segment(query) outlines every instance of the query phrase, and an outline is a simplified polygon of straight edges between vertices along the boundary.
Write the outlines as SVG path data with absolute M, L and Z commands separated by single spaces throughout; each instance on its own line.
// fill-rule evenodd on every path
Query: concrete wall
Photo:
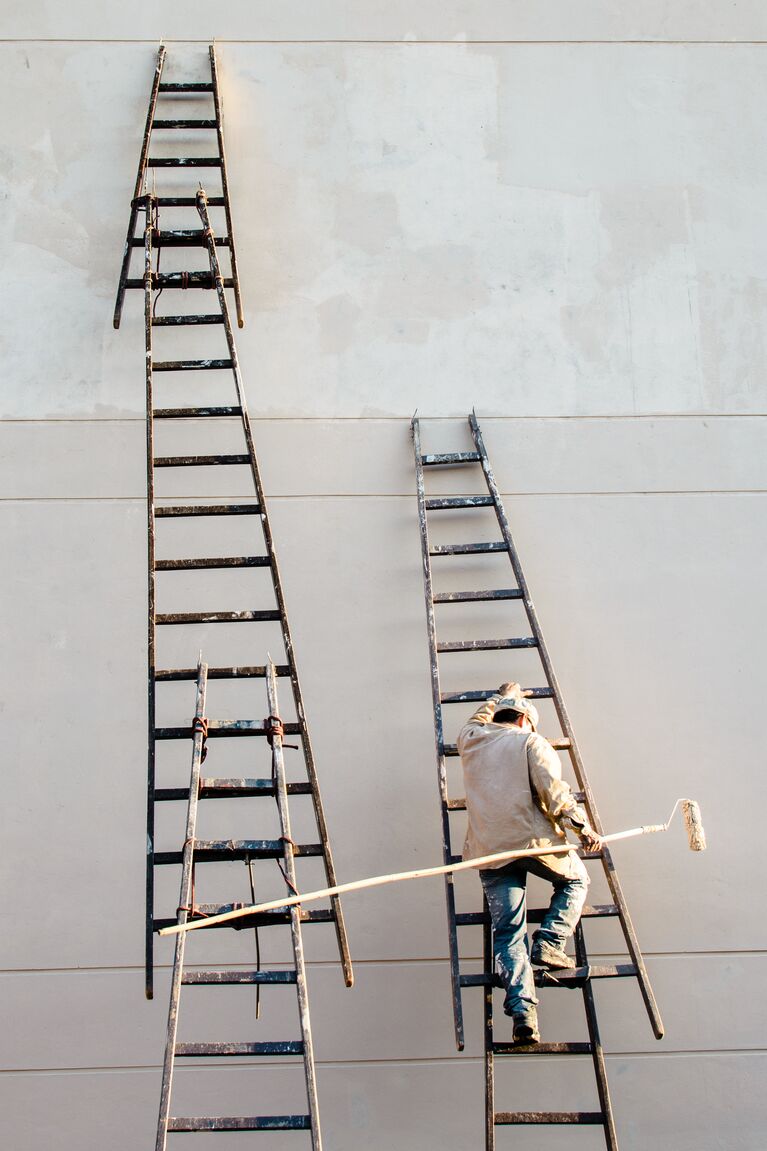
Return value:
M 2 16 L 3 163 L 4 375 L 0 429 L 0 512 L 5 549 L 3 733 L 8 780 L 2 827 L 4 874 L 0 1129 L 13 1151 L 151 1147 L 163 1053 L 169 949 L 163 947 L 155 1002 L 142 998 L 145 608 L 143 342 L 139 299 L 129 298 L 121 331 L 111 329 L 112 304 L 158 36 L 169 37 L 169 67 L 188 73 L 204 64 L 206 39 L 217 35 L 246 326 L 238 336 L 338 868 L 342 879 L 438 862 L 440 844 L 409 416 L 419 407 L 427 451 L 466 447 L 465 413 L 476 407 L 607 828 L 661 820 L 679 793 L 701 800 L 711 849 L 692 857 L 681 833 L 625 845 L 615 854 L 668 1030 L 656 1044 L 633 982 L 597 987 L 621 1148 L 756 1151 L 764 1134 L 765 932 L 756 843 L 765 795 L 761 758 L 765 455 L 765 16 L 762 4 L 647 3 L 629 14 L 608 3 L 336 3 L 165 4 L 112 7 L 31 2 Z M 325 1144 L 335 1151 L 480 1147 L 483 1116 L 480 1003 L 469 998 L 467 1052 L 457 1055 L 452 1040 L 442 888 L 436 882 L 350 897 L 346 905 L 358 987 L 344 991 L 329 930 L 306 931 Z M 293 1110 L 297 1070 L 275 1065 L 180 1074 L 179 1099 L 221 1087 L 211 1113 Z M 535 1059 L 499 1070 L 499 1107 L 592 1107 L 589 1068 L 560 1069 L 548 1092 Z M 245 1038 L 281 1038 L 295 1022 L 276 993 L 266 995 L 261 1023 L 234 993 L 217 991 L 194 1038 L 210 1038 L 226 1019 Z M 577 997 L 554 996 L 542 1004 L 547 1038 L 578 1039 L 585 1032 Z M 514 1147 L 599 1147 L 598 1131 L 520 1132 Z M 497 658 L 447 674 L 445 687 L 494 686 L 510 668 Z M 218 472 L 178 483 L 175 496 L 226 495 Z M 594 956 L 618 954 L 618 934 L 597 925 L 591 936 Z M 510 617 L 497 611 L 472 617 L 483 636 L 507 632 Z M 232 961 L 221 935 L 195 954 Z M 476 533 L 456 516 L 443 539 Z M 249 1145 L 247 1137 L 217 1136 L 216 1148 Z M 255 716 L 264 714 L 258 684 L 248 698 Z M 476 902 L 476 880 L 465 880 L 460 898 Z M 246 963 L 253 939 L 236 939 Z M 192 709 L 182 692 L 173 714 Z

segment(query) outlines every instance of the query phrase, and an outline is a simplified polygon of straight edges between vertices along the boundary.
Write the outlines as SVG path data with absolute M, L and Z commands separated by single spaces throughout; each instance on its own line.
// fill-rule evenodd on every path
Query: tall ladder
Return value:
M 293 959 L 293 969 L 219 970 L 184 969 L 187 933 L 176 934 L 161 1094 L 155 1151 L 166 1151 L 168 1133 L 310 1130 L 312 1151 L 322 1151 L 316 1081 L 301 928 L 302 911 L 293 906 L 289 911 Z M 271 1114 L 252 1116 L 170 1116 L 172 1084 L 176 1060 L 225 1057 L 270 1058 L 301 1055 L 303 1059 L 308 1111 L 296 1114 Z M 177 1042 L 181 986 L 204 987 L 267 985 L 296 985 L 301 1040 L 248 1042 L 237 1041 Z M 206 784 L 201 778 L 201 765 L 205 756 L 208 727 L 205 715 L 208 667 L 201 659 L 197 671 L 196 705 L 192 733 L 193 744 L 178 914 L 178 923 L 185 923 L 200 912 L 194 905 L 194 873 L 201 854 L 211 849 L 197 838 L 198 801 Z M 296 891 L 296 874 L 283 749 L 282 726 L 279 715 L 275 666 L 269 661 L 266 678 L 268 713 L 266 721 L 272 753 L 271 791 L 277 802 L 281 834 L 280 843 L 283 873 L 288 895 Z
M 187 788 L 156 786 L 158 745 L 191 737 L 189 726 L 163 726 L 156 717 L 163 706 L 157 688 L 198 677 L 195 667 L 156 667 L 158 633 L 217 624 L 267 624 L 273 638 L 277 627 L 286 662 L 276 665 L 276 675 L 290 679 L 296 720 L 285 724 L 285 733 L 299 736 L 305 780 L 288 784 L 288 793 L 310 795 L 319 842 L 295 845 L 296 857 L 321 857 L 329 887 L 337 883 L 299 680 L 284 595 L 229 313 L 227 298 L 205 194 L 201 189 L 194 198 L 202 225 L 197 237 L 206 248 L 218 311 L 209 314 L 157 315 L 158 281 L 154 264 L 156 242 L 163 243 L 164 234 L 158 225 L 158 199 L 148 194 L 144 199 L 144 314 L 146 343 L 148 595 L 148 759 L 146 917 L 146 997 L 153 997 L 153 932 L 175 919 L 155 918 L 155 869 L 182 863 L 182 852 L 155 850 L 156 805 L 187 799 Z M 226 610 L 186 612 L 157 612 L 157 575 L 174 582 L 180 573 L 229 572 L 235 569 L 266 569 L 274 606 Z M 202 467 L 247 468 L 255 498 L 248 502 L 155 503 L 163 494 L 156 490 L 156 473 L 179 476 L 179 469 Z M 156 530 L 184 518 L 212 527 L 226 517 L 235 553 L 210 557 L 199 547 L 193 558 L 157 558 Z M 155 455 L 155 422 L 186 431 L 192 421 L 200 421 L 209 435 L 226 420 L 242 442 L 240 451 L 232 454 Z M 228 372 L 233 384 L 233 403 L 223 405 L 155 406 L 156 375 L 167 381 L 169 373 L 182 373 L 192 391 L 201 387 L 193 373 L 218 380 L 220 372 Z M 157 359 L 153 335 L 199 329 L 199 325 L 223 327 L 228 352 L 224 357 L 197 359 Z M 195 857 L 197 864 L 231 859 L 282 858 L 283 846 L 278 840 L 196 842 Z M 271 796 L 275 793 L 271 780 L 239 777 L 201 780 L 200 799 Z M 333 897 L 328 908 L 305 913 L 304 922 L 333 922 L 346 984 L 352 986 L 353 974 L 342 909 L 338 897 Z M 208 738 L 265 737 L 267 730 L 262 722 L 249 719 L 210 719 L 207 724 Z M 208 680 L 226 680 L 230 685 L 267 675 L 266 663 L 209 667 Z M 226 577 L 218 576 L 219 595 L 227 594 Z M 273 922 L 289 922 L 288 916 L 275 916 Z M 212 905 L 202 909 L 212 915 Z
M 113 326 L 119 329 L 126 289 L 143 289 L 143 278 L 130 276 L 132 250 L 144 247 L 143 235 L 135 235 L 144 193 L 156 191 L 147 187 L 150 169 L 155 181 L 157 170 L 163 170 L 167 179 L 171 179 L 171 173 L 186 175 L 190 170 L 211 169 L 218 172 L 220 188 L 208 201 L 210 207 L 223 208 L 226 232 L 217 241 L 218 247 L 228 247 L 231 273 L 225 284 L 234 291 L 238 327 L 242 327 L 244 322 L 230 205 L 223 132 L 223 110 L 219 88 L 215 49 L 212 43 L 209 47 L 210 79 L 200 82 L 162 82 L 162 75 L 166 57 L 165 45 L 160 46 L 151 90 L 114 311 Z M 169 289 L 195 288 L 210 289 L 213 285 L 206 271 L 158 273 L 157 286 Z M 188 152 L 190 139 L 213 139 L 207 155 L 149 155 L 154 133 L 160 133 L 160 151 L 182 150 Z M 167 231 L 161 240 L 164 247 L 194 247 L 200 244 L 199 230 L 176 229 Z M 166 194 L 156 197 L 159 208 L 195 209 L 195 195 L 174 187 L 167 191 L 183 191 L 187 194 Z M 212 102 L 211 115 L 169 116 L 173 104 L 181 112 L 199 104 L 200 100 Z
M 479 652 L 531 649 L 536 653 L 545 686 L 526 687 L 528 697 L 552 700 L 562 733 L 549 741 L 556 750 L 567 755 L 578 790 L 575 796 L 585 805 L 592 827 L 601 834 L 603 828 L 513 539 L 475 413 L 468 420 L 474 450 L 436 454 L 423 454 L 419 420 L 414 417 L 412 423 L 430 660 L 435 738 L 445 863 L 460 859 L 453 846 L 452 819 L 466 810 L 465 798 L 449 794 L 447 761 L 459 753 L 445 732 L 443 709 L 451 705 L 482 702 L 494 694 L 496 688 L 445 692 L 440 687 L 440 656 Z M 663 1026 L 609 848 L 605 845 L 598 853 L 579 853 L 584 860 L 600 862 L 612 899 L 611 904 L 585 907 L 581 921 L 609 917 L 618 918 L 631 962 L 597 966 L 589 963 L 582 921 L 575 931 L 576 969 L 555 974 L 536 972 L 538 986 L 581 988 L 590 1041 L 520 1046 L 494 1040 L 492 931 L 486 901 L 481 912 L 458 912 L 453 875 L 446 876 L 449 952 L 456 1041 L 459 1051 L 464 1048 L 463 988 L 483 987 L 486 1085 L 486 1149 L 494 1151 L 496 1126 L 524 1124 L 589 1124 L 602 1126 L 608 1151 L 616 1151 L 617 1143 L 592 986 L 593 979 L 636 977 L 655 1036 L 662 1038 Z M 600 1110 L 572 1112 L 495 1111 L 495 1058 L 521 1055 L 592 1056 Z M 517 600 L 523 607 L 530 634 L 511 638 L 439 641 L 435 607 L 449 612 L 451 605 L 486 602 L 500 605 Z M 498 553 L 508 556 L 515 586 L 462 591 L 433 591 L 433 560 L 446 561 L 451 557 L 477 557 L 478 563 Z M 488 508 L 497 522 L 500 539 L 454 544 L 431 544 L 429 536 L 429 513 L 476 512 Z M 425 491 L 425 469 L 481 469 L 487 494 L 428 498 Z M 483 926 L 484 972 L 480 975 L 463 971 L 459 928 Z M 529 923 L 540 923 L 546 909 L 530 909 L 527 915 Z

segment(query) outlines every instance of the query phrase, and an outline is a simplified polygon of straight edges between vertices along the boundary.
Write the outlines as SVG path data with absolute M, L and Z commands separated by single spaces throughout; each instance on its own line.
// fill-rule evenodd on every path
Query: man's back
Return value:
M 473 858 L 507 850 L 532 848 L 562 842 L 564 838 L 534 802 L 531 790 L 528 750 L 533 761 L 545 761 L 554 752 L 540 735 L 493 723 L 477 724 L 470 722 L 459 733 L 458 744 L 463 770 L 469 819 L 463 858 Z

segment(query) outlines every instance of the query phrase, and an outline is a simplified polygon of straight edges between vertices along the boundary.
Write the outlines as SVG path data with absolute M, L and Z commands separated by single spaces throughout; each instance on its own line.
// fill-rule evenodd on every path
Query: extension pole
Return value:
M 211 926 L 231 920 L 272 910 L 286 908 L 300 904 L 350 892 L 414 879 L 432 877 L 506 862 L 513 859 L 545 856 L 579 850 L 579 845 L 568 843 L 544 848 L 508 851 L 463 861 L 454 864 L 377 876 L 307 893 L 234 909 L 228 912 L 166 927 L 160 930 L 159 935 L 168 935 Z M 600 837 L 600 842 L 604 843 L 664 831 L 669 827 L 668 823 L 642 826 Z

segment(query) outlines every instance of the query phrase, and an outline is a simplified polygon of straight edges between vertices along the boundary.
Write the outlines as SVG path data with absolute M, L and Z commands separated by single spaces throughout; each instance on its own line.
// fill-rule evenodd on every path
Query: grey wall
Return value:
M 129 298 L 121 331 L 111 329 L 113 297 L 158 36 L 169 36 L 169 68 L 201 68 L 208 36 L 218 35 L 232 194 L 247 325 L 237 336 L 278 547 L 340 878 L 438 863 L 440 840 L 409 417 L 419 407 L 427 451 L 467 447 L 466 412 L 476 407 L 607 828 L 661 820 L 680 793 L 700 799 L 711 848 L 703 857 L 687 853 L 682 832 L 622 846 L 616 858 L 668 1029 L 655 1043 L 633 982 L 597 988 L 621 1147 L 743 1151 L 763 1144 L 765 942 L 757 843 L 765 797 L 762 766 L 764 524 L 765 156 L 765 18 L 761 4 L 647 4 L 627 15 L 611 4 L 487 3 L 229 5 L 221 15 L 201 3 L 122 7 L 36 3 L 5 12 L 0 72 L 3 102 L 3 366 L 0 435 L 0 517 L 5 550 L 3 731 L 6 766 L 0 1128 L 13 1151 L 150 1147 L 156 1119 L 170 949 L 163 945 L 156 1000 L 142 998 L 145 591 L 143 341 L 139 300 Z M 346 900 L 358 987 L 344 990 L 329 932 L 306 932 L 325 1142 L 330 1150 L 464 1148 L 482 1145 L 481 1002 L 469 999 L 467 1052 L 457 1055 L 452 1040 L 442 888 L 436 883 L 387 889 Z M 215 1113 L 290 1109 L 296 1071 L 275 1065 L 179 1076 L 188 1099 L 220 1085 Z M 535 1059 L 499 1071 L 499 1105 L 524 1109 L 591 1106 L 589 1068 L 561 1069 L 548 1092 Z M 294 1021 L 273 994 L 257 1027 L 231 994 L 203 1006 L 210 1034 L 226 1019 L 256 1038 L 278 1038 Z M 543 1002 L 547 1038 L 580 1039 L 584 1030 L 577 996 Z M 520 1148 L 598 1147 L 597 1131 L 518 1134 Z M 496 657 L 444 686 L 493 686 L 510 668 Z M 221 472 L 179 481 L 175 496 L 223 495 Z M 618 935 L 595 927 L 594 955 L 618 955 Z M 482 635 L 506 631 L 506 617 L 475 616 Z M 229 954 L 222 938 L 199 945 L 201 960 Z M 458 518 L 442 530 L 466 539 L 474 531 Z M 476 880 L 465 880 L 460 898 L 477 902 Z M 179 693 L 174 714 L 189 715 L 192 698 Z M 246 704 L 264 714 L 257 684 Z

